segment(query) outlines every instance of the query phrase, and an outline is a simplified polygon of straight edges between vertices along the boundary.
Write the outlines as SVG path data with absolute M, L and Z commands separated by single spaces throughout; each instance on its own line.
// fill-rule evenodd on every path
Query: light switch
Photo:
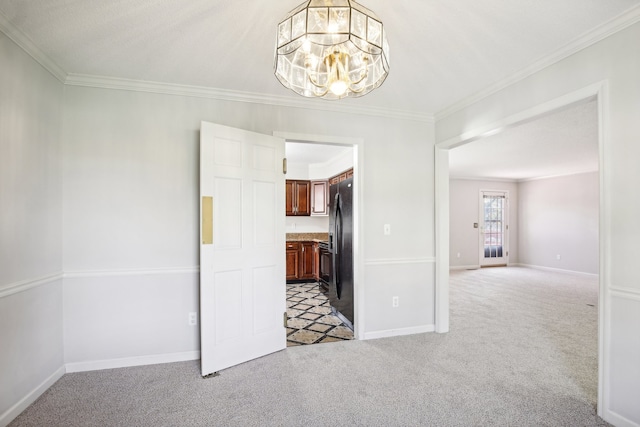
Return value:
M 385 224 L 384 227 L 384 235 L 390 235 L 391 233 L 390 224 Z

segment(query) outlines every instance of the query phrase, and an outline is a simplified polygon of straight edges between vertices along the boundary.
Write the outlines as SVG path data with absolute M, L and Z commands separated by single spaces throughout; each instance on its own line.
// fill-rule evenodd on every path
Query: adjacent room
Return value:
M 550 368 L 567 383 L 557 382 L 556 387 L 577 387 L 593 407 L 597 406 L 598 359 L 599 215 L 599 149 L 597 104 L 594 100 L 565 108 L 451 150 L 449 160 L 450 184 L 450 278 L 452 325 L 472 332 L 487 348 L 492 348 L 497 357 L 518 361 L 517 370 L 522 373 L 542 372 Z M 493 362 L 503 368 L 509 361 Z M 544 360 L 545 369 L 538 365 Z

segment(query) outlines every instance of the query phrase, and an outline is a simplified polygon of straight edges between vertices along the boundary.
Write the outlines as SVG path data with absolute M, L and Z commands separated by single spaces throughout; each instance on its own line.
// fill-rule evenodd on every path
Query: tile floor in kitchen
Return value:
M 287 337 L 287 346 L 293 346 L 350 340 L 354 338 L 353 332 L 337 317 L 331 314 L 331 309 L 329 301 L 316 282 L 309 283 L 287 284 L 287 314 L 288 318 Z

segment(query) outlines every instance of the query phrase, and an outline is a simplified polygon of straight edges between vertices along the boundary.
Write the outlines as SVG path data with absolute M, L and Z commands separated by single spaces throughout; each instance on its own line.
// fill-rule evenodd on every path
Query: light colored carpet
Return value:
M 71 374 L 67 374 L 10 425 L 17 426 L 425 426 L 591 426 L 607 425 L 595 415 L 597 376 L 597 280 L 574 275 L 550 273 L 517 267 L 453 272 L 451 278 L 451 333 L 443 335 L 426 334 L 367 341 L 351 341 L 296 347 L 223 371 L 220 377 L 201 380 L 197 361 Z

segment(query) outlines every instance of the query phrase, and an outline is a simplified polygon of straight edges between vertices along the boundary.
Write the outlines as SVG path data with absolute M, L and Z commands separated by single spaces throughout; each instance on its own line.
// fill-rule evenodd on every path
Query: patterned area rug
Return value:
M 353 332 L 337 317 L 331 314 L 331 306 L 326 296 L 321 290 L 319 283 L 287 284 L 287 313 L 288 317 L 287 338 L 287 346 L 293 346 L 349 340 L 354 338 Z

